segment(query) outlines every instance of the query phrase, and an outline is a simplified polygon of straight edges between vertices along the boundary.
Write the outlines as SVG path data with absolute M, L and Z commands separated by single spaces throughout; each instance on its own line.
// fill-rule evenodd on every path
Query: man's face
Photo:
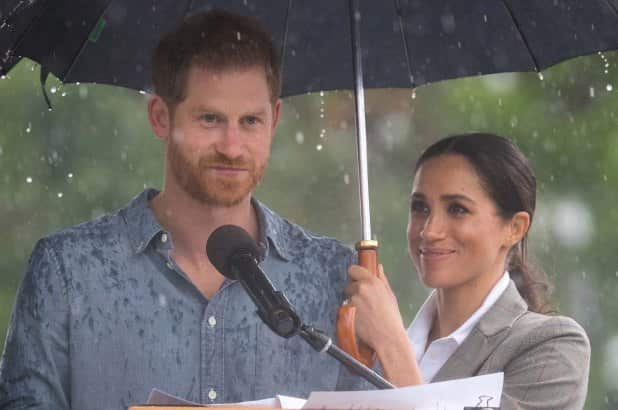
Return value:
M 259 67 L 240 70 L 215 71 L 195 66 L 190 69 L 187 77 L 185 99 L 177 105 L 171 118 L 167 149 L 168 177 L 193 198 L 199 202 L 213 206 L 231 207 L 246 199 L 262 178 L 269 158 L 271 143 L 277 123 L 280 103 L 273 105 L 264 70 Z

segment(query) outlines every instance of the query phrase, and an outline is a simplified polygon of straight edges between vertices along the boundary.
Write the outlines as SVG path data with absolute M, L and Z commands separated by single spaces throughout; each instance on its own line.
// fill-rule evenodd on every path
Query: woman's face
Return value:
M 450 289 L 461 286 L 491 286 L 504 271 L 506 258 L 509 248 L 513 244 L 512 233 L 509 223 L 499 216 L 495 203 L 481 185 L 481 181 L 471 164 L 461 155 L 448 154 L 429 159 L 418 169 L 413 182 L 409 219 L 407 231 L 409 252 L 423 283 L 428 287 Z

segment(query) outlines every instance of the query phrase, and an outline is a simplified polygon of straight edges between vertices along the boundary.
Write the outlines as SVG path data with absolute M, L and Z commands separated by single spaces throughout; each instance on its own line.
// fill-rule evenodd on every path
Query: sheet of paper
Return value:
M 486 375 L 408 387 L 389 390 L 342 392 L 315 392 L 311 393 L 303 409 L 320 410 L 328 410 L 332 409 L 345 410 L 461 410 L 465 407 L 499 407 L 503 384 L 503 373 L 497 373 Z
M 251 407 L 258 407 L 281 408 L 292 410 L 302 409 L 303 406 L 307 400 L 289 396 L 278 395 L 273 398 L 236 403 L 216 404 L 209 404 L 208 407 L 212 407 L 236 405 Z M 147 404 L 152 405 L 173 405 L 202 406 L 206 407 L 206 405 L 189 401 L 183 399 L 155 388 L 150 393 Z

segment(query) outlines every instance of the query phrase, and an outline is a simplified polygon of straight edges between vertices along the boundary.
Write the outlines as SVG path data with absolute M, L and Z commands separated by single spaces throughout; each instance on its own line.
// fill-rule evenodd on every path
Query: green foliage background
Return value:
M 585 327 L 591 339 L 593 355 L 587 409 L 618 409 L 618 297 L 618 254 L 616 248 L 618 217 L 618 89 L 618 53 L 574 59 L 544 72 L 542 78 L 536 74 L 503 74 L 443 82 L 411 90 L 371 90 L 367 92 L 371 197 L 373 232 L 381 244 L 380 257 L 394 286 L 406 321 L 410 322 L 426 295 L 407 256 L 405 237 L 411 169 L 421 149 L 445 134 L 468 131 L 491 131 L 511 137 L 531 159 L 539 182 L 539 201 L 531 238 L 534 258 L 553 280 L 555 299 L 562 313 L 573 316 Z M 28 256 L 39 237 L 122 206 L 145 187 L 162 185 L 162 147 L 150 131 L 145 113 L 146 97 L 134 91 L 98 85 L 65 85 L 53 80 L 47 83 L 55 110 L 48 112 L 38 82 L 38 66 L 25 60 L 0 81 L 0 255 L 0 336 L 5 334 L 14 297 Z M 286 98 L 266 180 L 256 195 L 286 217 L 317 231 L 353 243 L 360 238 L 352 95 L 347 91 Z

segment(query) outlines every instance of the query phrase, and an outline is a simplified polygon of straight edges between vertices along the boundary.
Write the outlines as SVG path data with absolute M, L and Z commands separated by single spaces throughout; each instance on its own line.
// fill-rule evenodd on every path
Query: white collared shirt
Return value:
M 408 329 L 408 335 L 416 355 L 416 359 L 422 374 L 424 382 L 429 383 L 438 371 L 466 338 L 485 313 L 489 310 L 508 287 L 510 280 L 510 273 L 506 272 L 488 294 L 483 303 L 461 326 L 448 336 L 434 340 L 425 350 L 432 323 L 437 309 L 436 302 L 437 297 L 435 289 L 431 293 L 420 309 Z

